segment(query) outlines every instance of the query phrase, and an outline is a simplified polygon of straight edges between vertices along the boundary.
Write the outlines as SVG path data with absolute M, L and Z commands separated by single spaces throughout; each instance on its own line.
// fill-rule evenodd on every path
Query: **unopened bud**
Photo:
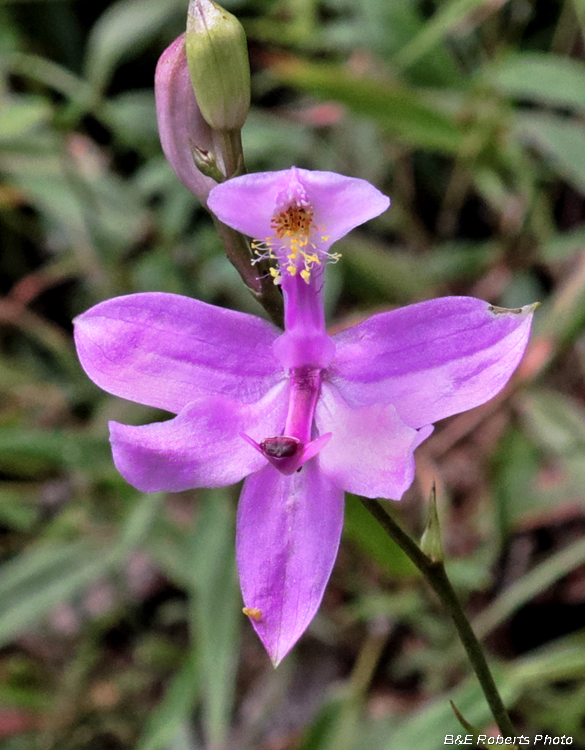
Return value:
M 218 166 L 216 158 L 213 152 L 200 148 L 194 144 L 191 144 L 191 151 L 194 163 L 198 170 L 204 175 L 211 178 L 216 182 L 222 182 L 225 178 Z
M 420 547 L 430 560 L 437 563 L 444 560 L 436 501 L 436 491 L 434 482 L 429 500 L 429 505 L 427 525 L 421 539 Z
M 211 0 L 191 0 L 189 4 L 186 38 L 187 55 L 191 81 L 202 115 L 214 130 L 239 130 L 243 127 L 250 105 L 250 72 L 245 32 L 236 17 Z
M 167 159 L 181 182 L 205 205 L 209 193 L 219 180 L 198 168 L 191 154 L 194 147 L 205 153 L 213 152 L 215 161 L 222 155 L 214 144 L 213 132 L 202 116 L 190 82 L 185 51 L 185 42 L 183 34 L 171 44 L 162 55 L 158 63 L 155 76 L 156 107 L 161 144 Z

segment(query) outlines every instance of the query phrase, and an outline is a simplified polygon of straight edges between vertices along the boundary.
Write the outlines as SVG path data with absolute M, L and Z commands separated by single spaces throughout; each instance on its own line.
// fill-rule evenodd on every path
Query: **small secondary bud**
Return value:
M 437 511 L 436 500 L 436 490 L 433 482 L 429 503 L 428 519 L 426 528 L 422 536 L 420 546 L 421 550 L 434 562 L 442 562 L 444 559 L 441 540 L 439 520 Z
M 191 0 L 189 4 L 186 37 L 186 48 L 191 81 L 202 115 L 209 125 L 216 130 L 240 130 L 245 122 L 250 104 L 250 73 L 245 32 L 236 17 L 211 0 Z
M 211 178 L 218 183 L 222 182 L 225 178 L 218 166 L 216 158 L 214 153 L 208 150 L 200 148 L 194 144 L 191 144 L 191 151 L 194 163 L 198 170 L 204 175 Z

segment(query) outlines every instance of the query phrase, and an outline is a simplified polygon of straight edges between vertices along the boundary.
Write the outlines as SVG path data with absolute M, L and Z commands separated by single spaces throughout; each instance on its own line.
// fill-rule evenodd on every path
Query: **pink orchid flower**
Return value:
M 390 201 L 366 181 L 334 174 L 293 168 L 285 171 L 245 175 L 216 186 L 209 194 L 208 205 L 221 221 L 252 237 L 258 256 L 273 259 L 275 281 L 281 285 L 285 304 L 285 332 L 259 318 L 176 295 L 159 293 L 136 294 L 104 301 L 77 318 L 75 332 L 79 359 L 90 378 L 109 393 L 178 414 L 173 420 L 136 427 L 110 423 L 114 464 L 131 485 L 145 492 L 224 486 L 246 479 L 237 509 L 237 562 L 246 613 L 276 666 L 309 626 L 319 606 L 336 557 L 342 530 L 344 491 L 368 497 L 399 499 L 415 478 L 414 450 L 432 432 L 435 421 L 485 403 L 502 389 L 517 366 L 528 341 L 533 307 L 508 312 L 467 296 L 436 299 L 376 315 L 331 337 L 326 332 L 322 294 L 324 264 L 337 258 L 328 251 L 334 241 L 386 209 Z

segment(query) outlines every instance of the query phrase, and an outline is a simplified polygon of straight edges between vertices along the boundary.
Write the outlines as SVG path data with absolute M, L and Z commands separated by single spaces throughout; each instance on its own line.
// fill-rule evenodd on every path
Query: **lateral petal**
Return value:
M 315 460 L 310 460 L 300 471 L 286 477 L 270 465 L 246 479 L 238 507 L 236 553 L 243 598 L 247 609 L 259 611 L 259 619 L 250 620 L 276 667 L 308 627 L 320 604 L 336 558 L 343 522 L 343 492 L 319 471 Z
M 371 498 L 380 497 L 399 500 L 411 484 L 415 474 L 414 449 L 433 431 L 430 425 L 417 432 L 403 422 L 392 404 L 379 403 L 353 408 L 348 405 L 334 386 L 323 383 L 315 415 L 316 425 L 320 434 L 331 433 L 332 437 L 319 454 L 318 461 L 320 468 L 333 482 L 347 491 Z
M 96 305 L 75 319 L 75 341 L 80 362 L 88 376 L 104 390 L 117 396 L 178 414 L 190 402 L 216 395 L 225 395 L 244 403 L 255 402 L 285 375 L 272 352 L 272 344 L 281 333 L 276 327 L 257 317 L 217 307 L 183 296 L 164 293 L 141 293 L 111 299 Z
M 267 460 L 250 446 L 241 435 L 244 430 L 258 441 L 281 430 L 286 417 L 288 384 L 283 382 L 274 388 L 260 401 L 254 404 L 240 404 L 220 396 L 191 403 L 174 419 L 141 426 L 130 426 L 110 421 L 110 438 L 115 466 L 129 483 L 143 492 L 167 491 L 176 492 L 196 487 L 215 487 L 229 485 L 262 468 Z
M 520 362 L 528 341 L 535 305 L 516 310 L 503 310 L 471 297 L 447 297 L 432 300 L 373 316 L 365 321 L 334 336 L 336 355 L 330 369 L 330 378 L 351 405 L 365 405 L 379 402 L 393 404 L 406 424 L 418 428 L 484 403 L 497 394 L 505 385 Z

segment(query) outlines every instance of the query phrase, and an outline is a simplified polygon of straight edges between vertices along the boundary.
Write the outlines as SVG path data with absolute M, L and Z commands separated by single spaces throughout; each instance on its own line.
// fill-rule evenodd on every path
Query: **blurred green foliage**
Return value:
M 71 342 L 71 318 L 108 296 L 147 290 L 171 291 L 261 315 L 224 255 L 208 218 L 166 165 L 158 141 L 152 84 L 157 56 L 184 29 L 187 0 L 7 1 L 0 2 L 0 646 L 0 738 L 7 750 L 193 750 L 204 748 L 331 750 L 435 750 L 445 734 L 462 733 L 448 700 L 475 726 L 489 726 L 490 715 L 449 623 L 400 551 L 392 547 L 353 497 L 349 499 L 344 543 L 320 613 L 302 642 L 275 673 L 242 615 L 233 556 L 234 512 L 238 488 L 165 497 L 139 495 L 113 469 L 106 437 L 108 418 L 138 423 L 158 418 L 149 410 L 105 395 L 83 376 Z M 436 478 L 449 570 L 496 665 L 496 675 L 520 733 L 570 734 L 585 747 L 585 507 L 585 2 L 569 0 L 225 0 L 247 28 L 253 74 L 253 108 L 243 134 L 249 171 L 300 166 L 362 176 L 393 197 L 391 211 L 338 244 L 345 257 L 330 270 L 327 305 L 333 327 L 378 309 L 445 294 L 472 294 L 510 308 L 541 300 L 534 340 L 513 387 L 497 402 L 444 423 L 418 452 L 419 482 L 392 511 L 415 536 L 423 530 L 429 482 Z

